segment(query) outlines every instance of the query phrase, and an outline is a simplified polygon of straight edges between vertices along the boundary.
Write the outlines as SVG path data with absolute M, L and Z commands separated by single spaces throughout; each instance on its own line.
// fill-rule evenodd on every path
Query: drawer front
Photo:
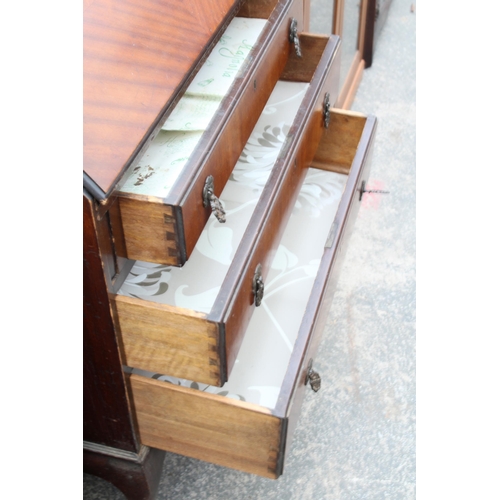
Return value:
M 225 324 L 225 344 L 228 368 L 233 366 L 241 344 L 246 327 L 254 311 L 253 277 L 259 265 L 265 288 L 265 283 L 268 272 L 308 168 L 312 161 L 323 134 L 329 131 L 325 124 L 324 108 L 325 96 L 329 94 L 330 99 L 338 94 L 340 57 L 337 56 L 338 44 L 336 37 L 331 37 L 325 45 L 325 38 L 305 34 L 301 37 L 302 56 L 306 62 L 316 59 L 313 52 L 322 53 L 320 63 L 305 69 L 302 61 L 293 54 L 282 76 L 290 79 L 299 77 L 307 81 L 313 75 L 316 86 L 314 97 L 301 110 L 288 134 L 287 141 L 281 153 L 282 157 L 273 171 L 241 243 L 234 260 L 236 265 L 232 266 L 229 272 L 230 282 L 235 286 L 222 289 L 218 297 L 217 310 L 213 311 L 212 316 Z
M 223 100 L 177 179 L 166 196 L 128 193 L 121 191 L 119 199 L 123 232 L 126 245 L 126 258 L 177 266 L 182 266 L 189 257 L 211 213 L 210 206 L 204 206 L 203 191 L 207 177 L 211 175 L 214 179 L 214 195 L 219 196 L 260 114 L 286 63 L 289 53 L 293 46 L 289 39 L 289 32 L 292 17 L 298 20 L 298 30 L 302 29 L 303 0 L 276 0 L 272 2 L 263 2 L 259 0 L 249 0 L 237 15 L 243 17 L 268 18 L 268 22 L 229 91 Z M 146 152 L 142 161 L 145 169 L 148 161 Z
M 306 378 L 311 360 L 314 356 L 331 302 L 350 232 L 358 211 L 362 195 L 362 181 L 367 181 L 376 125 L 375 118 L 358 116 L 352 113 L 331 110 L 332 122 L 327 133 L 323 135 L 315 161 L 325 170 L 344 173 L 349 172 L 340 202 L 331 218 L 331 225 L 313 283 L 305 304 L 303 317 L 286 366 L 278 395 L 273 403 L 253 402 L 249 396 L 243 401 L 222 396 L 213 388 L 200 388 L 197 384 L 169 379 L 167 384 L 157 374 L 151 378 L 132 372 L 130 379 L 140 436 L 143 444 L 274 479 L 282 474 L 286 452 L 290 444 L 306 386 Z M 346 151 L 354 136 L 358 146 Z M 255 357 L 260 357 L 267 353 L 255 351 Z M 341 133 L 348 134 L 343 142 Z M 285 238 L 289 228 L 285 228 Z
M 363 183 L 368 181 L 370 169 L 377 124 L 375 117 L 370 116 L 365 120 L 355 112 L 332 110 L 332 128 L 326 132 L 315 155 L 312 167 L 326 169 L 341 173 L 349 173 L 343 196 L 329 233 L 319 271 L 310 296 L 306 314 L 304 316 L 287 372 L 279 397 L 277 409 L 281 414 L 286 415 L 287 425 L 287 437 L 283 445 L 284 457 L 290 446 L 292 436 L 298 420 L 305 391 L 307 386 L 309 369 L 318 370 L 314 359 L 331 306 L 351 234 L 362 200 Z
M 114 300 L 126 364 L 133 367 L 220 386 L 226 382 L 234 364 L 249 321 L 256 307 L 253 289 L 255 268 L 260 264 L 264 281 L 308 166 L 314 157 L 315 151 L 326 128 L 324 114 L 325 95 L 329 93 L 334 100 L 338 91 L 339 41 L 337 36 L 325 37 L 302 35 L 303 57 L 290 56 L 284 75 L 298 74 L 308 85 L 307 90 L 257 204 L 218 291 L 211 308 L 203 311 L 177 307 L 181 303 L 173 295 L 143 300 L 130 296 L 118 295 Z M 192 278 L 188 289 L 198 286 L 199 276 L 209 272 L 207 267 L 219 265 L 218 261 L 191 260 L 182 270 L 170 269 L 170 276 L 182 276 L 176 286 L 172 280 L 166 286 L 173 290 L 187 287 L 184 276 Z M 295 71 L 302 66 L 302 61 L 316 60 L 315 70 Z M 207 289 L 217 286 L 210 282 Z M 193 271 L 198 262 L 202 263 Z M 162 300 L 170 303 L 157 303 Z

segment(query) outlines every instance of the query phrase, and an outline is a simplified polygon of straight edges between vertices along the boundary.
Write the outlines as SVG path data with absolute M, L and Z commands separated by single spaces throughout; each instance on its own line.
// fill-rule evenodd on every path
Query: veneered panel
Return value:
M 140 2 L 112 0 L 97 0 L 84 6 L 84 171 L 105 193 L 109 191 L 129 160 L 153 131 L 167 105 L 223 22 L 234 10 L 240 2 L 233 0 L 178 1 L 144 0 Z

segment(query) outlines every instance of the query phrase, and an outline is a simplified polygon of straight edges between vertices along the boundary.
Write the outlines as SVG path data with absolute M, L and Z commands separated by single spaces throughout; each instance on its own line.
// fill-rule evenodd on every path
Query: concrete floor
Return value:
M 283 477 L 273 481 L 172 454 L 167 454 L 157 500 L 214 499 L 338 500 L 379 499 L 409 500 L 415 498 L 415 418 L 416 414 L 415 353 L 415 224 L 416 220 L 415 147 L 416 88 L 415 45 L 416 14 L 411 12 L 410 0 L 393 0 L 387 21 L 379 37 L 372 67 L 366 71 L 351 109 L 376 116 L 379 121 L 369 184 L 376 189 L 389 190 L 390 194 L 365 196 L 352 237 L 329 318 L 314 365 L 322 376 L 322 387 L 318 394 L 308 390 Z M 84 475 L 84 496 L 85 500 L 125 498 L 116 488 L 95 477 Z M 325 0 L 312 0 L 311 31 L 321 32 L 329 29 L 331 8 Z

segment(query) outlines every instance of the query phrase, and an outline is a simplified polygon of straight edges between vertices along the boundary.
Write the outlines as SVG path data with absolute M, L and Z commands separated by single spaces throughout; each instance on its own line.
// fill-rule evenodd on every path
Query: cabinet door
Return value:
M 342 60 L 340 74 L 340 92 L 334 107 L 344 109 L 349 109 L 351 105 L 363 74 L 363 69 L 367 66 L 364 60 L 364 50 L 367 33 L 367 13 L 371 0 L 331 0 L 327 2 L 321 2 L 321 4 L 312 4 L 311 10 L 317 23 L 310 28 L 312 32 L 330 32 L 341 37 L 342 43 Z M 328 18 L 332 20 L 330 25 L 324 20 Z
M 337 102 L 336 107 L 349 110 L 362 77 L 362 73 L 365 67 L 365 63 L 363 57 L 363 50 L 366 26 L 366 13 L 368 4 L 368 0 L 337 0 L 334 5 L 333 28 L 332 32 L 340 36 L 342 40 L 342 61 L 340 77 L 341 91 Z

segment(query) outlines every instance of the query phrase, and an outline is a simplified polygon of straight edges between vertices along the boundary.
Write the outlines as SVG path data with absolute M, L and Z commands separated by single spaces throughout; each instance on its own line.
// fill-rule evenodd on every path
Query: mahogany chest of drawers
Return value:
M 306 386 L 318 391 L 321 379 L 314 369 L 314 356 L 331 302 L 340 268 L 368 176 L 377 119 L 330 107 L 339 96 L 340 38 L 306 33 L 303 29 L 304 5 L 301 0 L 204 1 L 185 3 L 152 1 L 127 5 L 111 0 L 96 0 L 85 5 L 84 56 L 84 222 L 85 462 L 87 470 L 113 482 L 131 498 L 154 496 L 163 451 L 174 452 L 275 479 L 281 475 Z M 124 472 L 134 470 L 134 487 Z

